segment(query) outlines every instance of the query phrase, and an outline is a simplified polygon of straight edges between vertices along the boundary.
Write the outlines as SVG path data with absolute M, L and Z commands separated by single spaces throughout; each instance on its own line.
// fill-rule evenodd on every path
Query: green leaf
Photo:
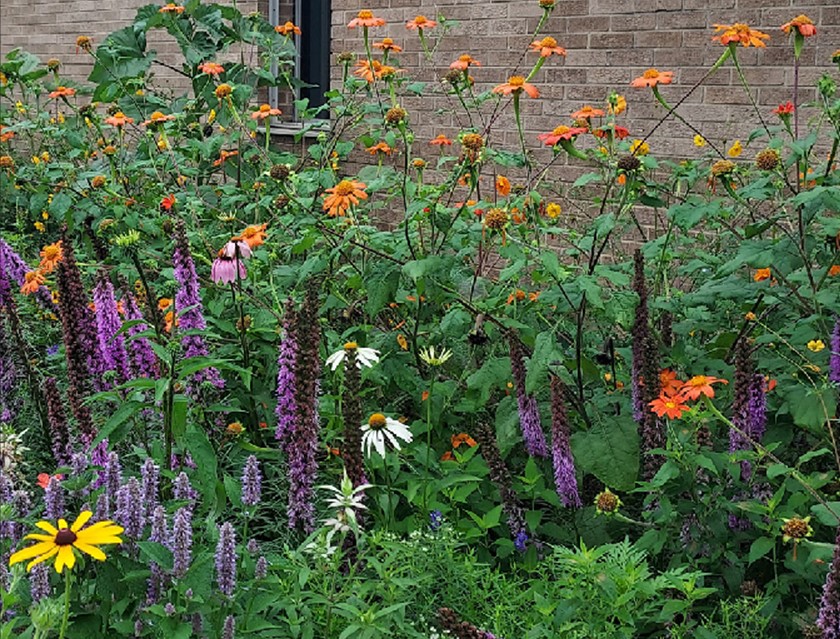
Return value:
M 184 438 L 185 448 L 189 451 L 196 464 L 195 472 L 199 480 L 198 489 L 209 503 L 215 503 L 215 498 L 217 475 L 217 459 L 215 451 L 206 434 L 194 425 L 189 425 Z
M 832 528 L 836 528 L 840 522 L 840 501 L 832 501 L 830 502 L 826 502 L 827 506 L 822 504 L 818 504 L 811 507 L 811 512 L 817 519 L 821 523 Z
M 162 544 L 148 541 L 138 541 L 137 545 L 140 550 L 141 557 L 156 563 L 166 571 L 172 570 L 173 560 L 172 552 L 164 546 Z
M 121 405 L 110 417 L 99 431 L 96 437 L 91 444 L 91 448 L 95 446 L 105 439 L 109 439 L 112 444 L 122 440 L 129 431 L 132 425 L 128 420 L 136 414 L 144 405 L 142 402 L 130 401 Z
M 639 439 L 635 422 L 626 415 L 607 418 L 594 424 L 590 430 L 573 434 L 571 438 L 571 446 L 577 468 L 581 471 L 593 474 L 608 487 L 618 490 L 630 490 L 634 487 L 639 467 Z
M 775 546 L 775 538 L 769 537 L 758 537 L 751 545 L 748 558 L 749 565 L 768 554 Z

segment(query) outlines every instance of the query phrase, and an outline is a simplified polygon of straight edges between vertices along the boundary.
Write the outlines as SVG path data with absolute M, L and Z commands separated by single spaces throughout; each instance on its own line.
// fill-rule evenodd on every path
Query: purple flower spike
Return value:
M 173 495 L 176 500 L 188 501 L 190 509 L 194 507 L 197 496 L 197 492 L 192 487 L 188 476 L 182 470 L 175 479 L 174 486 Z
M 578 508 L 582 506 L 577 484 L 574 462 L 569 442 L 570 430 L 563 397 L 564 386 L 559 377 L 552 376 L 550 384 L 552 401 L 552 455 L 556 488 L 564 506 Z
M 511 367 L 517 398 L 518 411 L 525 449 L 530 456 L 544 457 L 548 455 L 547 445 L 540 421 L 539 408 L 535 398 L 527 394 L 526 387 L 526 373 L 524 349 L 517 335 L 511 331 L 509 338 Z
M 157 505 L 152 512 L 150 519 L 150 528 L 149 541 L 166 545 L 169 543 L 170 537 L 169 535 L 165 510 L 163 506 Z
M 298 354 L 298 344 L 294 329 L 295 314 L 291 304 L 287 304 L 286 314 L 284 320 L 284 336 L 280 346 L 278 360 L 277 393 L 277 405 L 275 413 L 277 417 L 277 425 L 275 433 L 276 439 L 284 442 L 294 426 L 295 414 L 295 398 L 296 394 L 295 381 L 295 365 Z
M 177 578 L 183 577 L 189 569 L 192 556 L 191 550 L 192 546 L 192 513 L 191 508 L 181 508 L 175 513 L 172 532 L 172 540 L 170 545 L 173 555 L 173 575 Z
M 125 335 L 119 332 L 122 324 L 118 311 L 114 289 L 106 272 L 101 271 L 93 291 L 98 342 L 106 370 L 115 371 L 119 384 L 131 379 L 131 374 L 125 342 Z
M 152 379 L 157 379 L 159 372 L 157 358 L 148 338 L 136 336 L 149 329 L 148 325 L 144 323 L 139 323 L 128 329 L 128 334 L 131 338 L 128 342 L 128 347 L 131 354 L 133 371 L 136 376 Z M 135 321 L 144 319 L 138 306 L 134 295 L 129 292 L 125 292 L 122 299 L 125 307 L 125 316 L 127 321 Z
M 235 617 L 232 615 L 228 615 L 225 619 L 223 627 L 222 639 L 235 639 Z
M 45 510 L 45 518 L 51 521 L 55 521 L 65 516 L 65 491 L 59 479 L 51 477 L 44 492 Z
M 144 512 L 151 513 L 155 508 L 158 503 L 158 494 L 160 475 L 160 468 L 151 458 L 147 458 L 144 463 L 141 469 L 142 487 L 142 500 Z
M 838 528 L 833 557 L 825 582 L 816 623 L 817 627 L 822 631 L 822 639 L 840 639 L 840 528 Z
M 829 377 L 830 381 L 840 385 L 840 316 L 836 316 L 833 330 L 830 341 Z
M 236 545 L 235 532 L 233 527 L 228 521 L 219 528 L 219 539 L 216 550 L 215 557 L 216 578 L 219 589 L 222 594 L 228 597 L 232 597 L 236 584 Z
M 35 565 L 29 575 L 30 581 L 30 592 L 33 602 L 37 602 L 51 595 L 51 591 L 49 577 L 49 571 L 48 566 L 44 563 Z
M 117 492 L 115 520 L 125 529 L 126 536 L 134 540 L 141 540 L 144 525 L 142 487 L 135 477 L 131 477 Z
M 242 479 L 242 503 L 246 506 L 250 507 L 255 506 L 260 502 L 261 496 L 261 475 L 259 467 L 259 463 L 255 455 L 250 455 L 247 459 L 243 472 Z

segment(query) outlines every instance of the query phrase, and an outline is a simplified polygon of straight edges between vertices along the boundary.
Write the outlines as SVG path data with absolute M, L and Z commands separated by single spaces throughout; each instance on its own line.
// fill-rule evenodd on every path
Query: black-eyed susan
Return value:
M 93 515 L 92 511 L 82 511 L 70 527 L 64 519 L 58 519 L 57 527 L 46 521 L 39 521 L 35 525 L 47 534 L 27 534 L 25 538 L 39 542 L 10 555 L 9 566 L 31 559 L 27 567 L 28 572 L 36 565 L 55 557 L 55 569 L 60 574 L 65 567 L 72 570 L 76 561 L 76 556 L 73 551 L 74 548 L 100 561 L 105 561 L 106 555 L 98 546 L 109 544 L 119 544 L 123 542 L 119 536 L 125 529 L 108 520 L 97 522 L 87 528 L 83 528 Z

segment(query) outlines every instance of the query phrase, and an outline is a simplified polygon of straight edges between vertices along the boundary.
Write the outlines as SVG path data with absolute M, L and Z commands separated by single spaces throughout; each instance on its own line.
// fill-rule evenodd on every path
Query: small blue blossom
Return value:
M 527 548 L 527 543 L 529 539 L 528 534 L 524 530 L 520 530 L 517 534 L 514 540 L 514 545 L 516 549 L 520 552 L 525 552 Z
M 443 516 L 440 510 L 435 510 L 429 513 L 430 520 L 429 527 L 432 532 L 436 531 L 442 526 L 443 522 Z

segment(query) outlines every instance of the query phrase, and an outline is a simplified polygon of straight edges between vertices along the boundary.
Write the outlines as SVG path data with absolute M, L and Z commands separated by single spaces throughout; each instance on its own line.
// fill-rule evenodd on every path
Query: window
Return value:
M 325 94 L 330 88 L 330 54 L 331 0 L 269 0 L 269 21 L 276 25 L 291 21 L 301 28 L 302 35 L 295 38 L 298 55 L 296 70 L 297 77 L 305 83 L 312 86 L 300 88 L 294 93 L 287 89 L 272 88 L 269 92 L 269 102 L 280 107 L 286 113 L 292 114 L 295 121 L 299 120 L 298 114 L 294 112 L 293 100 L 307 98 L 311 107 L 322 106 L 326 101 Z M 324 112 L 319 117 L 328 118 L 328 113 Z

